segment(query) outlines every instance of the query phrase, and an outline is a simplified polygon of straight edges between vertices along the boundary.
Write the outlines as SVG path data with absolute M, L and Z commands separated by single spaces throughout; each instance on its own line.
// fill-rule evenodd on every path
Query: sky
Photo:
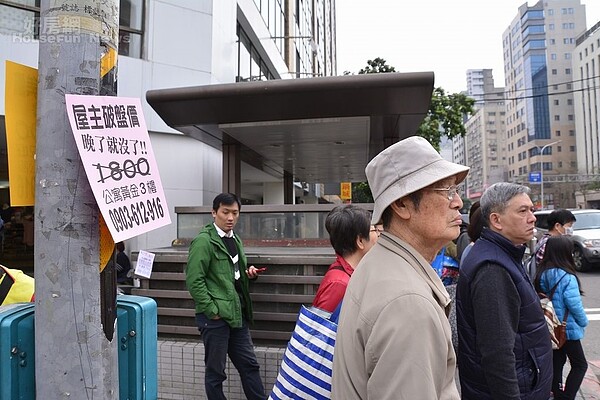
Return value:
M 495 87 L 504 87 L 502 35 L 517 15 L 519 6 L 525 4 L 525 0 L 337 0 L 337 68 L 339 76 L 345 71 L 356 73 L 367 65 L 367 61 L 379 57 L 384 59 L 399 72 L 410 72 L 433 71 L 435 75 L 435 87 L 440 86 L 450 93 L 466 90 L 466 70 L 471 69 L 493 69 Z M 580 0 L 586 7 L 587 30 L 600 21 L 600 0 Z M 528 1 L 530 7 L 538 1 Z

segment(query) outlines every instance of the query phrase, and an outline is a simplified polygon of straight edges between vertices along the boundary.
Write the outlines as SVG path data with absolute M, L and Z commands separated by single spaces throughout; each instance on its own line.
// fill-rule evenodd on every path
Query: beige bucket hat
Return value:
M 456 184 L 462 182 L 468 174 L 469 167 L 447 161 L 436 151 L 426 139 L 416 136 L 412 136 L 396 143 L 381 152 L 368 163 L 365 170 L 375 203 L 372 218 L 372 224 L 380 223 L 383 211 L 396 200 L 429 186 L 434 183 L 452 176 L 457 175 Z

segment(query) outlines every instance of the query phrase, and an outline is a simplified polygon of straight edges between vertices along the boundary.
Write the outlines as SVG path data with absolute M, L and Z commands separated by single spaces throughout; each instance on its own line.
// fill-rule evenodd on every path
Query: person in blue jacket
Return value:
M 583 307 L 581 296 L 582 292 L 579 279 L 576 275 L 574 259 L 572 254 L 574 247 L 572 240 L 567 236 L 551 236 L 547 240 L 543 259 L 538 267 L 535 283 L 536 289 L 551 298 L 558 319 L 563 321 L 565 315 L 568 311 L 566 326 L 567 340 L 563 347 L 553 351 L 553 371 L 552 390 L 554 394 L 554 399 L 574 399 L 581 385 L 588 367 L 581 342 L 584 336 L 584 331 L 589 322 Z M 567 377 L 564 388 L 560 388 L 563 370 L 567 357 L 571 365 L 571 369 Z M 550 296 L 553 289 L 554 293 Z

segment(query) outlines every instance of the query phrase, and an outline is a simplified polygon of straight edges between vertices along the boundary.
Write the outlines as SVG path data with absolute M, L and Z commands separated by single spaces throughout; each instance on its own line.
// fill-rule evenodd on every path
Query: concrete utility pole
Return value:
M 118 385 L 117 341 L 112 332 L 114 326 L 107 327 L 102 321 L 110 321 L 103 306 L 114 314 L 110 299 L 101 292 L 99 211 L 85 173 L 69 123 L 65 106 L 65 94 L 98 95 L 106 83 L 101 83 L 101 57 L 112 49 L 113 55 L 118 43 L 118 0 L 42 0 L 40 14 L 39 74 L 38 89 L 35 208 L 35 245 L 34 262 L 36 285 L 35 328 L 36 354 L 36 398 L 45 400 L 66 399 L 118 399 Z

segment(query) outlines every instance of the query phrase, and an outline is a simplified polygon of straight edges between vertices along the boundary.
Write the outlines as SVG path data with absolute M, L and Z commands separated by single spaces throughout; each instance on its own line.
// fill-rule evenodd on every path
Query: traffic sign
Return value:
M 529 175 L 529 182 L 532 183 L 541 183 L 541 172 L 530 172 Z

